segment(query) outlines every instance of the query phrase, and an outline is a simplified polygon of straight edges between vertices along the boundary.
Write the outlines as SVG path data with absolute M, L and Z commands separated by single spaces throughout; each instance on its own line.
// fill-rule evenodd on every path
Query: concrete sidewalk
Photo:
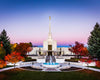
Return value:
M 76 67 L 84 69 L 87 69 L 95 71 L 100 72 L 100 69 L 97 69 L 88 67 L 77 65 L 73 64 L 69 64 L 71 65 L 69 66 Z M 10 69 L 14 69 L 14 67 L 10 67 L 6 68 L 0 69 L 0 72 L 5 71 Z M 28 66 L 33 66 L 31 64 L 29 65 L 30 64 L 27 65 L 15 66 L 15 68 L 25 67 Z M 64 63 L 63 65 L 65 65 Z M 44 68 L 44 70 L 45 70 L 45 69 Z
M 14 67 L 10 67 L 6 68 L 0 69 L 0 72 L 12 69 L 14 69 Z M 28 66 L 33 66 L 31 65 L 22 65 L 20 66 L 15 66 L 15 68 L 25 67 Z
M 100 72 L 100 69 L 92 68 L 84 66 L 74 65 L 70 64 L 72 65 L 70 66 L 77 67 L 84 69 L 87 69 L 95 71 Z

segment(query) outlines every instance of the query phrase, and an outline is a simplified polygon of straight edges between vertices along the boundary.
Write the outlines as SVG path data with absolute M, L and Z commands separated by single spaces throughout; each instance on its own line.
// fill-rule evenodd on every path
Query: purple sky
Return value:
M 57 41 L 59 45 L 63 45 L 72 44 L 76 41 L 82 42 L 82 43 L 86 44 L 91 31 L 92 31 L 95 24 L 100 22 L 100 0 L 0 0 L 0 32 L 4 29 L 7 31 L 8 35 L 9 36 L 12 43 L 27 42 L 32 42 L 34 46 L 35 45 L 40 45 L 44 43 L 42 42 L 48 38 L 49 26 L 49 16 L 51 16 L 51 28 L 53 39 Z

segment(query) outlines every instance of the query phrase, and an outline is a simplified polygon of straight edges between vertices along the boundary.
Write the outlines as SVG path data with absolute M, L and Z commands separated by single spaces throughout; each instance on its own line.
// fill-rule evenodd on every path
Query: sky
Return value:
M 34 46 L 35 45 L 42 45 L 44 40 L 47 40 L 48 36 L 49 28 L 49 16 L 51 16 L 51 26 L 52 36 L 54 40 L 56 40 L 58 45 L 65 45 L 74 44 L 75 41 L 81 42 L 82 43 L 87 44 L 88 38 L 96 23 L 96 22 L 100 23 L 100 0 L 0 0 L 0 33 L 4 28 L 7 32 L 7 35 L 10 37 L 11 43 L 30 42 L 32 42 Z

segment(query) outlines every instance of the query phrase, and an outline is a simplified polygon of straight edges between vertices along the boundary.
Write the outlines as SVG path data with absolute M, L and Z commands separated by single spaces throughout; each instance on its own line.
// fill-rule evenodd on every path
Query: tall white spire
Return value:
M 49 33 L 51 33 L 51 16 L 49 16 Z
M 49 33 L 48 38 L 51 39 L 52 39 L 51 27 L 51 16 L 49 16 Z

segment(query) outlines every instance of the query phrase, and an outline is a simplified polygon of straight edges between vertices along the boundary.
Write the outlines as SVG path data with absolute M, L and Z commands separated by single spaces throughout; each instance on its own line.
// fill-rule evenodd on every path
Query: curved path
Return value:
M 77 65 L 73 64 L 69 64 L 71 65 L 69 66 L 76 67 L 84 69 L 87 69 L 95 71 L 100 72 L 100 69 L 97 69 L 88 67 Z M 17 68 L 29 66 L 32 66 L 32 64 L 27 64 L 25 65 L 26 64 L 23 65 L 15 66 L 16 69 Z M 6 68 L 0 69 L 0 72 L 11 69 L 13 69 L 14 67 L 10 67 Z M 67 64 L 63 64 L 61 65 L 65 65 Z
M 95 71 L 100 72 L 100 69 L 93 68 L 82 66 L 77 65 L 73 64 L 75 65 L 71 64 L 71 66 L 75 67 L 84 68 L 82 69 L 87 69 Z

